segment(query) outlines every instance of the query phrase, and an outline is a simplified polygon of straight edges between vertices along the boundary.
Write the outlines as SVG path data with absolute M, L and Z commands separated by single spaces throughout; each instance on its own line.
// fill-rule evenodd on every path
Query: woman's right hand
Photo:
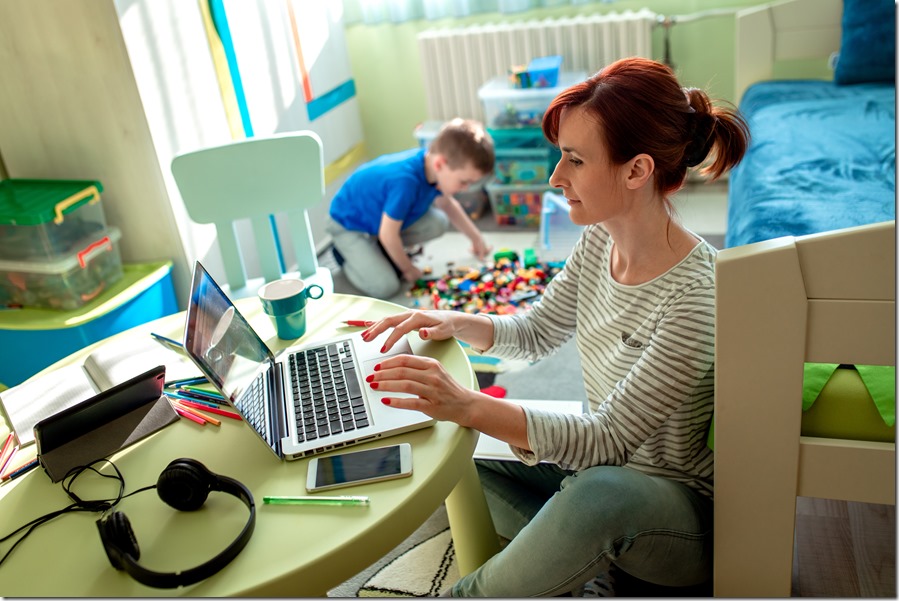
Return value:
M 442 340 L 452 338 L 456 333 L 456 326 L 461 314 L 453 311 L 419 310 L 411 310 L 384 318 L 376 322 L 362 333 L 362 337 L 366 342 L 374 339 L 389 328 L 393 329 L 381 350 L 383 352 L 389 351 L 397 341 L 411 331 L 418 331 L 420 338 L 424 340 Z

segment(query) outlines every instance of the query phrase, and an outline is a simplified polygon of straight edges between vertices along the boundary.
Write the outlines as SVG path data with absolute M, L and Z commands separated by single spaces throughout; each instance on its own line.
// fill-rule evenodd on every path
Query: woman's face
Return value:
M 580 225 L 600 223 L 618 215 L 624 210 L 621 189 L 622 167 L 612 166 L 601 132 L 600 124 L 582 107 L 572 107 L 562 110 L 557 143 L 562 152 L 562 156 L 549 180 L 552 186 L 561 189 L 571 208 L 570 217 L 573 223 Z

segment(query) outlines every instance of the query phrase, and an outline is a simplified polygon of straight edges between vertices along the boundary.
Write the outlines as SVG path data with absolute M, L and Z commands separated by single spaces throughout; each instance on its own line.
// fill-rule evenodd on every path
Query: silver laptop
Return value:
M 433 425 L 435 420 L 420 412 L 387 407 L 379 401 L 383 396 L 410 396 L 397 393 L 377 393 L 363 381 L 377 363 L 392 355 L 413 352 L 405 338 L 386 354 L 379 353 L 384 340 L 362 341 L 360 332 L 287 348 L 275 356 L 201 264 L 197 262 L 194 271 L 183 346 L 200 369 L 274 453 L 281 458 L 291 460 L 382 437 L 401 433 Z

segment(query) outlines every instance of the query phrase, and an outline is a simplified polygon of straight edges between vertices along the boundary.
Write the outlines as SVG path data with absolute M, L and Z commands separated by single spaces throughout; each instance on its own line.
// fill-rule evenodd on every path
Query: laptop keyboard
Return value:
M 315 440 L 370 425 L 352 355 L 352 347 L 348 340 L 292 353 L 289 357 L 289 365 L 297 425 L 298 441 Z
M 269 445 L 273 445 L 274 443 L 272 432 L 268 426 L 265 419 L 265 397 L 264 386 L 265 378 L 261 375 L 256 377 L 241 397 L 239 401 L 238 407 L 246 420 L 250 423 L 255 430 L 260 433 Z

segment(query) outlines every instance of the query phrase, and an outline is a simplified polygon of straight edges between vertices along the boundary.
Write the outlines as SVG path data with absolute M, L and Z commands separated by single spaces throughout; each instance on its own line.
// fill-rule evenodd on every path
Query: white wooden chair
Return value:
M 724 250 L 718 254 L 716 305 L 715 497 L 714 595 L 734 597 L 790 596 L 796 496 L 815 497 L 895 505 L 895 443 L 801 437 L 801 401 L 804 362 L 874 365 L 895 365 L 896 323 L 895 300 L 895 221 L 800 237 L 786 237 Z
M 293 276 L 322 286 L 326 292 L 333 291 L 333 281 L 329 269 L 319 266 L 306 210 L 323 201 L 325 192 L 322 144 L 318 135 L 310 131 L 299 131 L 265 137 L 250 138 L 182 154 L 173 159 L 171 168 L 189 216 L 198 223 L 215 225 L 226 276 L 229 295 L 236 298 L 254 294 L 261 284 L 284 276 L 272 215 L 282 213 L 288 216 L 291 241 L 296 252 L 297 272 Z M 250 220 L 263 277 L 249 282 L 235 231 L 234 221 Z

